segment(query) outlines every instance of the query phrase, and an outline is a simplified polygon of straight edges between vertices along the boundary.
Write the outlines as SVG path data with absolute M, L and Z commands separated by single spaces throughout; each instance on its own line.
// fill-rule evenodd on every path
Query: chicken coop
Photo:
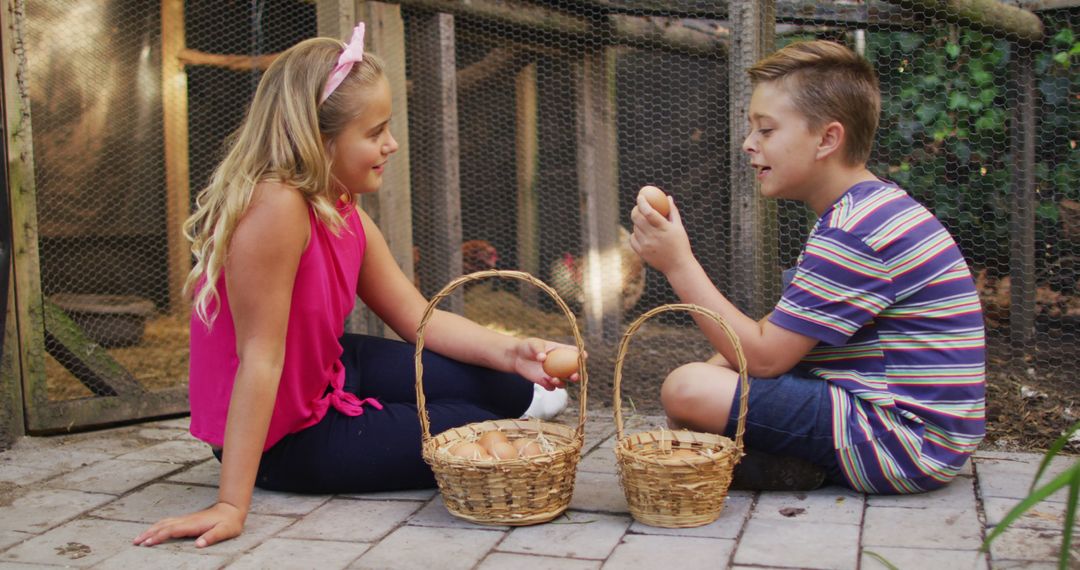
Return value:
M 590 357 L 590 404 L 610 406 L 615 347 L 631 319 L 660 304 L 677 301 L 662 275 L 645 266 L 629 247 L 630 213 L 639 187 L 652 183 L 672 194 L 699 260 L 719 288 L 751 316 L 764 317 L 780 295 L 780 272 L 794 263 L 814 216 L 801 205 L 761 199 L 742 148 L 751 89 L 746 71 L 757 59 L 794 40 L 834 39 L 867 56 L 880 75 L 884 110 L 869 169 L 897 182 L 934 211 L 956 237 L 972 267 L 986 307 L 990 379 L 1010 395 L 1022 386 L 1075 404 L 1080 385 L 1070 371 L 1080 351 L 1080 176 L 1077 146 L 1080 39 L 1073 36 L 1080 8 L 1075 0 L 878 1 L 608 0 L 245 0 L 5 0 L 2 13 L 5 170 L 4 222 L 11 231 L 4 253 L 10 257 L 0 392 L 8 413 L 0 435 L 63 431 L 186 412 L 189 305 L 181 289 L 193 262 L 180 226 L 223 152 L 223 141 L 240 123 L 263 70 L 287 47 L 315 35 L 346 39 L 357 21 L 367 22 L 367 49 L 385 60 L 395 105 L 392 130 L 401 147 L 389 163 L 383 188 L 360 202 L 387 237 L 396 260 L 427 297 L 460 274 L 491 268 L 524 270 L 547 282 L 576 311 Z M 650 321 L 630 345 L 621 391 L 632 409 L 658 410 L 660 383 L 669 370 L 712 353 L 691 320 L 676 315 Z M 523 284 L 487 280 L 459 289 L 440 306 L 509 333 L 569 340 L 569 324 L 548 298 Z M 377 317 L 359 306 L 347 323 L 350 331 L 390 336 Z

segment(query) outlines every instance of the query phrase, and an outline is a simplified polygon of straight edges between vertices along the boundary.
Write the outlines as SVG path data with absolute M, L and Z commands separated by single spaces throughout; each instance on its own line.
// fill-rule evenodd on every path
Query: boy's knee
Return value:
M 709 376 L 716 374 L 715 367 L 701 362 L 695 362 L 682 365 L 669 373 L 663 383 L 661 390 L 661 401 L 665 410 L 670 417 L 677 418 L 692 411 L 693 407 L 703 402 Z

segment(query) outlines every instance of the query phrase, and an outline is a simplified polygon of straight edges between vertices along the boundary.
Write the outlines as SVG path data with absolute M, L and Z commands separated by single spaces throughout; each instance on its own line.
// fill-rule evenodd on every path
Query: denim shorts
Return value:
M 744 447 L 775 455 L 800 458 L 822 467 L 832 483 L 847 485 L 838 463 L 833 438 L 832 406 L 827 381 L 799 376 L 796 372 L 790 372 L 775 378 L 760 379 L 751 377 L 744 440 Z M 737 426 L 741 389 L 740 385 L 736 391 L 725 435 L 734 439 Z

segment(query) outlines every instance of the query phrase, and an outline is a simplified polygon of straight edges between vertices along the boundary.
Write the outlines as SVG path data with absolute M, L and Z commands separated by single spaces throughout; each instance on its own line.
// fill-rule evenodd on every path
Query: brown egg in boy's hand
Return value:
M 557 348 L 548 352 L 546 358 L 542 364 L 545 373 L 554 378 L 566 379 L 578 371 L 578 351 L 573 349 L 565 348 Z
M 670 211 L 670 205 L 666 194 L 657 186 L 647 185 L 640 188 L 639 195 L 644 196 L 651 207 L 663 216 L 667 217 Z

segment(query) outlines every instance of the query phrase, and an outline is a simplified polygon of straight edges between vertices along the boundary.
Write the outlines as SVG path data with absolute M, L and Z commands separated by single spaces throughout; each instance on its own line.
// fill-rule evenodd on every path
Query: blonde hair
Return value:
M 816 40 L 792 43 L 756 63 L 748 72 L 754 85 L 763 82 L 779 82 L 788 92 L 797 108 L 807 119 L 810 129 L 817 129 L 831 121 L 839 121 L 845 128 L 844 158 L 849 165 L 861 165 L 868 161 L 879 119 L 881 103 L 878 77 L 869 62 L 846 47 L 832 41 Z
M 196 199 L 195 211 L 184 223 L 183 232 L 190 241 L 195 263 L 185 282 L 184 291 L 189 294 L 196 288 L 193 299 L 194 311 L 205 324 L 211 325 L 219 311 L 217 283 L 223 268 L 229 244 L 237 223 L 250 202 L 255 186 L 261 182 L 276 182 L 297 188 L 312 207 L 318 219 L 337 233 L 344 224 L 331 199 L 333 182 L 330 157 L 324 142 L 332 140 L 357 114 L 363 91 L 375 84 L 382 76 L 383 63 L 376 57 L 366 53 L 362 62 L 355 64 L 343 83 L 320 105 L 317 100 L 345 44 L 329 38 L 314 38 L 302 42 L 283 52 L 264 72 L 242 125 L 226 140 L 226 155 Z

